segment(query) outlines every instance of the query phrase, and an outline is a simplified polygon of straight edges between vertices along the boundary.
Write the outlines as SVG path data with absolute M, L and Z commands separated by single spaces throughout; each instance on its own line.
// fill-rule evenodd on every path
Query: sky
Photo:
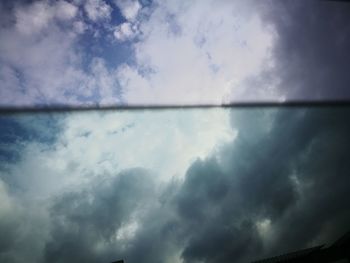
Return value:
M 350 105 L 344 103 L 336 105 L 261 106 L 240 107 L 143 109 L 21 112 L 0 111 L 0 262 L 18 263 L 109 262 L 122 259 L 127 263 L 242 263 L 323 244 L 331 244 L 350 229 L 349 187 Z M 349 83 L 350 5 L 344 2 L 287 0 L 203 1 L 94 0 L 22 1 L 0 1 L 0 109 L 23 108 L 131 106 L 224 104 L 239 102 L 308 102 L 350 100 Z
M 332 100 L 347 100 L 350 96 L 348 87 L 349 79 L 349 28 L 350 6 L 345 2 L 288 0 L 284 1 L 266 0 L 228 1 L 118 0 L 73 0 L 69 1 L 31 0 L 3 0 L 0 4 L 0 82 L 0 106 L 4 108 L 12 107 L 67 106 L 169 105 L 225 104 L 239 102 L 264 102 Z

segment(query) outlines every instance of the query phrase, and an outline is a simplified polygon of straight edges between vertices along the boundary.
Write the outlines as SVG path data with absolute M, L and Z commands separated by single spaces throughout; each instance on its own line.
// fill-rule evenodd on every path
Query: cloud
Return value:
M 102 0 L 87 0 L 84 6 L 84 8 L 89 18 L 90 19 L 95 22 L 97 22 L 99 20 L 109 20 L 111 17 L 112 8 L 106 2 Z
M 116 0 L 115 3 L 126 20 L 126 22 L 124 22 L 115 27 L 113 34 L 114 36 L 117 40 L 122 42 L 128 40 L 132 40 L 136 36 L 140 34 L 138 28 L 140 21 L 136 20 L 138 14 L 142 7 L 142 5 L 137 1 L 139 0 L 133 1 L 135 0 Z
M 114 2 L 116 5 L 120 10 L 120 11 L 126 20 L 130 21 L 134 21 L 136 18 L 139 12 L 142 7 L 138 0 L 115 0 Z
M 22 6 L 15 9 L 16 18 L 14 26 L 5 27 L 1 29 L 4 39 L 1 43 L 0 48 L 1 64 L 5 86 L 1 89 L 3 105 L 24 105 L 48 101 L 52 101 L 54 97 L 58 97 L 62 98 L 64 90 L 60 91 L 60 87 L 75 83 L 80 76 L 74 65 L 77 65 L 78 58 L 74 53 L 72 48 L 76 39 L 76 34 L 68 34 L 57 25 L 58 21 L 54 20 L 54 16 L 55 12 L 61 13 L 57 7 L 51 5 L 47 2 L 36 2 L 30 5 Z M 45 33 L 44 37 L 40 36 Z M 58 1 L 56 5 L 60 5 Z
M 157 198 L 164 185 L 171 181 L 174 176 L 181 178 L 193 159 L 206 156 L 216 145 L 233 139 L 234 133 L 230 130 L 228 113 L 220 111 L 203 112 L 199 111 L 185 112 L 169 111 L 162 113 L 149 112 L 131 113 L 98 113 L 89 115 L 81 114 L 69 116 L 57 116 L 58 127 L 53 126 L 44 116 L 37 115 L 33 120 L 30 116 L 21 116 L 12 123 L 8 124 L 9 135 L 17 122 L 15 131 L 19 132 L 18 124 L 27 129 L 19 137 L 25 139 L 17 147 L 20 157 L 13 163 L 2 162 L 0 175 L 6 186 L 10 186 L 17 203 L 23 202 L 41 204 L 44 210 L 44 215 L 39 214 L 39 221 L 44 220 L 48 225 L 40 233 L 42 242 L 46 248 L 35 252 L 35 262 L 51 260 L 64 260 L 75 259 L 111 261 L 120 256 L 141 260 L 148 249 L 142 241 L 150 237 L 153 230 L 162 234 L 153 218 L 153 210 L 161 220 L 168 211 L 158 210 L 159 202 Z M 177 258 L 178 251 L 170 239 L 167 248 L 161 253 L 154 247 L 149 259 L 169 257 L 169 262 L 173 262 L 170 258 Z M 44 124 L 52 129 L 48 129 L 48 134 L 52 134 L 58 129 L 62 129 L 53 141 L 34 136 L 36 130 L 41 130 Z M 85 217 L 86 209 L 91 211 L 90 221 L 77 232 L 73 231 L 80 218 Z M 103 202 L 106 206 L 106 210 L 114 211 L 115 216 L 106 216 L 104 223 L 100 222 Z M 88 242 L 72 242 L 72 250 L 66 249 L 68 238 L 73 241 L 83 238 Z M 136 212 L 131 203 L 132 197 L 139 204 L 140 212 Z M 117 201 L 128 210 L 120 209 L 115 206 Z M 141 134 L 144 138 L 142 145 L 138 139 Z M 101 223 L 107 230 L 97 229 Z M 165 242 L 159 236 L 159 246 Z M 89 234 L 85 231 L 90 228 L 95 230 Z M 145 191 L 140 198 L 134 195 Z M 22 216 L 14 225 L 21 224 Z M 12 248 L 5 253 L 12 255 Z M 154 221 L 152 228 L 147 222 Z M 163 149 L 162 156 L 156 154 Z M 114 235 L 109 236 L 111 228 Z M 138 166 L 142 169 L 130 169 Z M 29 212 L 24 209 L 24 216 Z M 111 204 L 105 203 L 109 199 Z M 69 211 L 75 213 L 70 216 Z M 65 206 L 71 204 L 71 208 Z
M 81 34 L 85 32 L 88 28 L 88 27 L 84 22 L 80 21 L 76 21 L 75 23 L 74 21 L 73 27 L 76 33 Z
M 57 262 L 69 262 L 78 261 L 91 262 L 102 261 L 109 262 L 121 256 L 128 245 L 129 237 L 121 237 L 117 233 L 128 231 L 125 227 L 133 218 L 140 220 L 151 204 L 152 205 L 154 189 L 152 182 L 152 176 L 141 169 L 137 169 L 124 172 L 112 179 L 96 181 L 96 185 L 89 189 L 79 192 L 75 192 L 64 195 L 55 202 L 51 210 L 53 225 L 51 239 L 46 245 L 44 261 Z
M 64 21 L 73 19 L 77 13 L 77 7 L 65 1 L 60 0 L 52 5 L 47 1 L 43 1 L 35 2 L 31 5 L 25 7 L 21 6 L 15 10 L 16 24 L 16 29 L 21 33 L 29 35 L 31 34 L 40 33 L 44 28 L 48 26 L 53 19 L 63 20 Z
M 61 0 L 59 1 L 58 2 L 56 8 L 55 6 L 56 12 L 56 16 L 61 19 L 64 20 L 69 20 L 75 17 L 77 13 L 77 7 L 73 5 L 68 2 Z
M 209 159 L 204 161 L 198 161 L 192 164 L 186 175 L 186 179 L 177 196 L 177 203 L 183 235 L 182 239 L 186 240 L 182 253 L 184 262 L 195 262 L 199 261 L 208 262 L 225 262 L 238 261 L 241 256 L 245 256 L 250 253 L 258 253 L 260 244 L 258 233 L 254 227 L 254 218 L 244 213 L 244 205 L 234 198 L 245 198 L 234 191 L 239 191 L 238 185 L 233 183 L 235 175 L 226 175 L 222 172 L 215 159 Z
M 111 23 L 112 7 L 102 1 L 86 1 L 83 6 L 63 1 L 55 2 L 40 1 L 32 3 L 13 6 L 14 22 L 1 29 L 5 40 L 0 46 L 1 64 L 1 76 L 5 85 L 1 92 L 4 98 L 3 105 L 63 104 L 76 105 L 104 104 L 106 100 L 114 104 L 122 103 L 120 96 L 123 92 L 123 103 L 130 104 L 219 103 L 231 100 L 233 86 L 239 99 L 248 94 L 241 84 L 243 80 L 252 75 L 259 75 L 265 60 L 269 60 L 269 49 L 272 44 L 272 33 L 262 24 L 256 9 L 250 3 L 239 3 L 215 5 L 211 2 L 194 2 L 186 6 L 166 1 L 143 7 L 138 1 L 115 1 L 126 21 L 115 27 Z M 105 61 L 106 69 L 110 74 L 109 79 L 114 79 L 108 94 L 97 94 L 102 88 L 92 89 L 87 83 L 91 82 L 91 72 L 86 70 L 95 58 L 108 57 L 109 50 L 103 50 L 99 56 L 94 56 L 88 48 L 83 45 L 81 34 L 92 34 L 106 45 L 112 35 L 118 40 L 112 43 L 116 45 L 128 40 L 132 52 L 128 56 L 128 63 L 120 63 Z M 261 94 L 272 94 L 272 83 L 267 83 L 268 90 L 262 90 Z M 82 8 L 90 19 L 84 19 Z
M 275 69 L 271 74 L 279 77 L 278 88 L 286 100 L 347 100 L 349 96 L 348 84 L 350 80 L 346 70 L 349 66 L 350 61 L 348 49 L 349 43 L 349 27 L 348 29 L 350 8 L 349 4 L 333 1 L 273 1 L 265 10 L 264 20 L 275 28 L 277 38 L 273 50 L 273 56 L 275 59 Z
M 248 78 L 257 76 L 272 63 L 269 52 L 274 40 L 273 32 L 262 24 L 258 11 L 249 1 L 244 3 L 236 1 L 231 4 L 225 3 L 215 4 L 210 1 L 197 1 L 185 4 L 176 3 L 169 1 L 160 1 L 139 25 L 141 39 L 134 44 L 135 52 L 135 65 L 121 65 L 118 69 L 118 77 L 123 88 L 126 101 L 130 104 L 202 104 L 210 103 L 219 104 L 233 100 L 239 100 L 275 96 L 272 83 L 265 83 L 268 89 L 254 88 L 248 91 L 243 85 Z
M 349 228 L 350 210 L 346 199 L 350 183 L 348 175 L 349 107 L 317 108 L 247 108 L 199 110 L 111 112 L 0 117 L 0 262 L 77 262 L 108 262 L 121 258 L 129 262 L 193 263 L 243 262 L 333 241 Z M 348 41 L 345 25 L 347 8 L 341 4 L 291 1 L 255 5 L 255 1 L 214 3 L 209 1 L 184 3 L 164 1 L 143 8 L 139 2 L 116 2 L 126 21 L 116 27 L 110 25 L 101 29 L 99 23 L 110 23 L 111 9 L 102 9 L 89 20 L 82 15 L 84 7 L 77 3 L 39 1 L 31 3 L 14 5 L 12 11 L 1 17 L 0 68 L 0 102 L 4 105 L 27 105 L 51 103 L 71 103 L 77 105 L 125 103 L 167 104 L 219 103 L 237 100 L 340 98 L 347 95 L 347 54 L 344 50 Z M 89 57 L 80 41 L 94 30 L 106 31 L 121 41 L 110 41 L 117 45 L 126 40 L 135 53 L 129 62 L 110 67 L 109 61 L 95 54 Z M 105 2 L 90 2 L 99 6 Z
M 126 22 L 119 25 L 115 28 L 114 33 L 113 33 L 116 39 L 120 41 L 123 41 L 131 39 L 137 34 L 137 27 L 128 22 Z
M 0 79 L 3 84 L 0 90 L 1 106 L 67 105 L 83 106 L 96 105 L 109 105 L 219 104 L 231 102 L 346 99 L 349 95 L 347 91 L 348 75 L 346 71 L 349 65 L 346 49 L 348 42 L 348 6 L 341 3 L 292 1 L 224 1 L 218 4 L 210 0 L 185 3 L 170 1 L 159 1 L 147 2 L 117 0 L 112 3 L 100 0 L 66 2 L 62 0 L 54 2 L 42 0 L 28 3 L 1 3 Z M 96 60 L 103 66 L 103 82 L 110 85 L 90 85 L 101 81 L 101 75 L 95 77 Z
M 4 262 L 40 262 L 41 258 L 41 254 L 44 248 L 48 231 L 48 221 L 45 209 L 41 207 L 42 203 L 27 203 L 22 200 L 20 202 L 11 192 L 11 191 L 4 182 L 0 180 L 0 244 L 0 260 Z
M 80 42 L 83 33 L 90 34 L 96 31 L 82 16 L 79 7 L 64 1 L 50 2 L 42 1 L 32 3 L 15 5 L 9 11 L 13 16 L 12 22 L 4 24 L 0 29 L 3 37 L 0 46 L 0 77 L 4 85 L 0 88 L 1 100 L 1 105 L 6 106 L 63 105 L 79 106 L 81 105 L 121 103 L 120 89 L 113 68 L 106 67 L 106 61 L 99 56 L 95 55 L 88 57 Z
M 203 112 L 196 110 L 191 112 L 181 111 L 151 112 L 146 111 L 137 113 L 127 112 L 114 113 L 110 112 L 60 116 L 50 121 L 49 116 L 35 117 L 31 118 L 24 116 L 15 122 L 3 123 L 3 127 L 9 127 L 3 131 L 5 139 L 7 134 L 12 134 L 15 130 L 19 133 L 17 137 L 23 137 L 22 142 L 17 147 L 15 154 L 20 154 L 20 162 L 15 165 L 10 165 L 5 175 L 9 183 L 28 199 L 47 198 L 67 188 L 72 189 L 89 183 L 92 178 L 100 173 L 113 174 L 132 167 L 141 167 L 154 171 L 159 182 L 167 182 L 174 176 L 182 177 L 188 167 L 195 158 L 203 158 L 218 145 L 233 140 L 236 133 L 230 129 L 228 112 L 219 111 Z M 14 146 L 16 139 L 5 143 Z M 47 134 L 38 131 L 42 130 L 46 125 Z M 139 141 L 141 135 L 143 140 Z M 28 138 L 33 139 L 28 142 Z M 23 174 L 27 175 L 23 179 Z
M 300 109 L 258 110 L 250 109 L 233 111 L 231 124 L 239 129 L 239 134 L 234 142 L 223 147 L 221 152 L 204 160 L 197 161 L 188 169 L 185 180 L 176 198 L 181 224 L 184 229 L 182 238 L 187 241 L 182 254 L 184 262 L 244 262 L 266 256 L 272 256 L 324 243 L 331 243 L 348 229 L 349 214 L 346 201 L 346 189 L 350 182 L 346 176 L 347 164 L 344 158 L 347 154 L 346 145 L 350 143 L 346 135 L 350 127 L 344 121 L 348 119 L 348 109 L 336 108 L 334 109 Z M 292 224 L 294 231 L 289 231 Z M 270 127 L 266 129 L 266 124 Z
M 10 144 L 13 151 L 20 155 L 12 162 L 5 161 L 0 164 L 0 177 L 13 195 L 16 204 L 21 204 L 25 199 L 26 207 L 38 215 L 37 221 L 44 227 L 39 233 L 42 247 L 33 251 L 33 259 L 28 262 L 45 262 L 52 259 L 68 261 L 67 256 L 77 260 L 80 256 L 85 260 L 110 262 L 120 257 L 127 258 L 137 262 L 149 255 L 149 260 L 169 258 L 168 262 L 173 262 L 180 254 L 172 238 L 165 242 L 162 238 L 163 230 L 159 229 L 157 222 L 153 217 L 153 212 L 165 223 L 164 232 L 169 227 L 169 236 L 173 235 L 167 219 L 173 212 L 159 209 L 158 193 L 174 177 L 181 178 L 192 161 L 197 158 L 203 158 L 218 145 L 234 139 L 235 133 L 230 128 L 228 112 L 216 111 L 169 111 L 163 112 L 107 112 L 103 113 L 56 115 L 56 122 L 49 122 L 49 115 L 21 115 L 7 125 L 8 135 L 14 134 L 23 139 L 14 138 Z M 148 202 L 143 207 L 144 217 L 138 218 L 139 213 L 128 218 L 124 211 L 116 210 L 115 215 L 109 220 L 117 220 L 117 216 L 124 218 L 119 225 L 112 226 L 114 235 L 112 239 L 100 235 L 102 230 L 95 229 L 103 212 L 97 208 L 109 198 L 112 206 L 118 199 L 127 206 L 127 201 L 118 196 L 113 197 L 115 190 L 126 191 L 122 194 L 128 201 L 131 194 L 140 193 L 141 189 L 127 191 L 137 180 L 130 179 L 128 187 L 123 184 L 113 183 L 123 173 L 125 178 L 134 174 L 136 178 L 143 178 L 147 183 L 140 183 L 140 187 L 148 185 L 148 181 L 154 181 L 154 188 L 148 189 L 147 194 L 155 194 L 154 201 L 144 197 L 137 199 L 139 203 Z M 76 217 L 66 215 L 70 210 L 63 207 L 67 204 L 79 204 L 89 196 L 96 197 L 99 201 L 92 203 L 82 203 Z M 85 215 L 85 209 L 91 210 L 90 222 L 83 226 L 77 232 L 71 231 Z M 152 236 L 152 231 L 160 231 L 157 240 L 159 245 L 168 244 L 161 253 L 154 244 L 146 240 Z M 25 219 L 29 211 L 23 208 L 23 216 L 14 215 L 20 221 L 14 221 L 10 236 L 16 236 L 15 230 Z M 30 231 L 26 235 L 18 237 L 21 242 L 30 238 L 37 239 Z M 73 240 L 84 239 L 88 242 L 74 242 L 70 245 L 66 242 L 67 238 Z M 6 250 L 7 255 L 13 255 L 17 247 L 13 246 Z M 40 213 L 29 204 L 39 204 L 44 211 Z M 100 198 L 95 195 L 106 193 L 108 188 L 111 194 Z M 27 220 L 28 227 L 32 224 L 35 232 L 35 222 Z M 95 230 L 89 234 L 85 232 L 91 227 Z M 124 172 L 136 167 L 142 167 L 131 172 Z M 19 248 L 17 252 L 24 257 L 24 252 Z M 144 170 L 149 171 L 150 175 L 145 176 Z M 41 130 L 47 131 L 48 138 Z M 2 128 L 7 126 L 1 122 Z M 66 247 L 71 245 L 72 251 Z M 64 222 L 59 221 L 67 217 Z M 60 203 L 62 209 L 58 209 Z M 100 185 L 103 180 L 105 184 Z
M 348 76 L 345 71 L 350 61 L 347 56 L 348 37 L 348 30 L 344 25 L 348 24 L 348 6 L 342 3 L 322 2 L 286 1 L 281 3 L 274 1 L 234 1 L 217 4 L 210 1 L 196 1 L 184 4 L 171 1 L 160 1 L 149 7 L 143 8 L 140 12 L 139 21 L 139 33 L 134 44 L 135 54 L 135 63 L 120 65 L 118 69 L 118 77 L 123 88 L 126 101 L 130 104 L 214 104 L 247 101 L 257 101 L 320 100 L 343 99 L 349 97 L 347 90 Z
M 130 262 L 228 262 L 243 262 L 324 243 L 331 243 L 348 229 L 350 216 L 346 197 L 350 182 L 347 175 L 349 168 L 346 159 L 349 142 L 349 109 L 345 107 L 334 108 L 280 108 L 186 111 L 105 113 L 101 114 L 72 114 L 58 118 L 60 124 L 55 128 L 43 117 L 37 126 L 35 119 L 19 118 L 15 121 L 32 132 L 46 123 L 54 130 L 61 129 L 51 141 L 38 137 L 21 135 L 25 140 L 21 142 L 20 157 L 13 163 L 1 163 L 0 212 L 0 229 L 8 244 L 0 253 L 0 258 L 12 262 L 28 256 L 28 262 L 110 261 L 122 258 Z M 13 124 L 9 123 L 6 128 L 9 135 Z M 18 226 L 23 224 L 24 228 L 18 231 Z

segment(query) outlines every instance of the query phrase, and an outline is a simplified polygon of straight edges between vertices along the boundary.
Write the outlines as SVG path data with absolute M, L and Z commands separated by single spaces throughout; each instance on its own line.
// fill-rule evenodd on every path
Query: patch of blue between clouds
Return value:
M 62 130 L 61 121 L 62 115 L 59 114 L 54 116 L 48 113 L 31 115 L 26 113 L 16 115 L 4 115 L 0 116 L 0 125 L 1 129 L 0 134 L 0 170 L 4 168 L 4 165 L 17 162 L 20 158 L 21 151 L 27 143 L 35 141 L 49 146 L 53 145 Z
M 123 42 L 119 42 L 113 39 L 113 34 L 105 27 L 103 23 L 93 23 L 100 33 L 100 37 L 95 37 L 90 34 L 84 34 L 79 43 L 83 48 L 85 52 L 85 62 L 84 68 L 87 69 L 86 65 L 89 65 L 94 57 L 98 57 L 102 58 L 105 62 L 108 69 L 113 69 L 117 68 L 120 64 L 126 63 L 131 65 L 135 65 L 135 61 L 134 54 L 132 44 L 130 41 Z M 109 23 L 116 26 L 128 21 L 123 17 L 123 16 L 120 10 L 114 6 L 113 1 L 105 1 L 112 7 L 111 18 Z M 148 0 L 141 0 L 140 3 L 143 7 L 151 7 L 153 2 L 154 1 Z M 145 16 L 144 19 L 148 19 Z

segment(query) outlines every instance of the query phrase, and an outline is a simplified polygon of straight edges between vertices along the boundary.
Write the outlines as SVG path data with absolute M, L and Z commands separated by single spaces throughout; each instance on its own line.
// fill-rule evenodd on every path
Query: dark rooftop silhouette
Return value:
M 328 248 L 324 245 L 317 246 L 292 252 L 269 258 L 254 261 L 251 263 L 315 263 L 347 262 L 350 262 L 350 231 L 349 231 L 330 246 Z M 124 260 L 117 260 L 110 263 L 124 263 Z
M 320 263 L 343 262 L 350 262 L 350 232 L 348 232 L 330 246 L 325 248 L 325 245 L 318 246 L 297 251 L 265 259 L 254 261 L 251 263 L 278 263 L 276 262 L 285 263 L 297 263 L 316 262 Z

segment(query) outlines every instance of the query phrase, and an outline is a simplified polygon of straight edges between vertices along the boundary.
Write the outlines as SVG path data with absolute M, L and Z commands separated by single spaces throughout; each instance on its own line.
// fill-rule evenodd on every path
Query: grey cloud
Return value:
M 273 255 L 307 247 L 314 243 L 319 244 L 330 242 L 349 229 L 350 215 L 346 192 L 350 185 L 348 174 L 350 168 L 346 158 L 350 140 L 347 135 L 350 131 L 349 108 L 273 109 L 248 109 L 232 111 L 232 125 L 238 128 L 240 133 L 233 145 L 228 145 L 216 156 L 194 163 L 188 171 L 186 179 L 177 197 L 182 226 L 187 234 L 183 238 L 188 241 L 182 254 L 186 262 L 241 262 L 269 255 Z M 271 238 L 266 238 L 258 232 L 256 223 L 263 221 L 268 218 L 271 223 Z
M 123 243 L 116 240 L 117 230 L 122 227 L 123 223 L 130 221 L 133 213 L 140 209 L 146 209 L 154 191 L 152 184 L 151 178 L 143 169 L 134 169 L 132 170 L 123 172 L 113 179 L 104 180 L 100 178 L 101 182 L 96 182 L 97 185 L 81 192 L 67 193 L 57 200 L 51 209 L 53 228 L 51 235 L 51 240 L 47 243 L 45 251 L 45 262 L 108 262 L 120 257 L 126 253 L 120 248 Z M 100 243 L 101 248 L 97 249 Z
M 97 185 L 82 191 L 70 192 L 64 194 L 54 202 L 51 208 L 51 238 L 46 245 L 43 262 L 109 262 L 122 258 L 129 262 L 165 262 L 178 251 L 177 236 L 177 223 L 172 216 L 172 212 L 169 205 L 170 189 L 167 194 L 159 198 L 151 174 L 140 168 L 125 171 L 113 178 L 109 177 L 101 183 L 101 178 L 95 181 Z M 139 226 L 129 240 L 116 240 L 116 233 L 134 219 L 138 221 Z
M 348 100 L 350 97 L 350 92 L 348 86 L 350 82 L 350 78 L 348 72 L 350 65 L 350 54 L 349 50 L 350 40 L 350 6 L 347 2 L 329 1 L 299 1 L 288 0 L 286 1 L 263 1 L 263 7 L 265 20 L 275 28 L 277 35 L 276 44 L 273 50 L 273 54 L 275 62 L 275 70 L 271 74 L 280 80 L 278 88 L 287 100 L 339 100 L 343 99 Z
M 44 209 L 35 204 L 26 204 L 23 202 L 17 200 L 16 198 L 1 180 L 0 181 L 0 251 L 0 262 L 11 262 L 15 263 L 28 262 L 40 262 L 41 258 L 41 253 L 45 245 L 48 229 L 48 223 Z
M 188 240 L 182 255 L 186 262 L 194 262 L 202 260 L 205 262 L 229 262 L 233 259 L 236 260 L 255 249 L 260 250 L 260 242 L 253 224 L 254 218 L 244 217 L 244 208 L 236 198 L 240 198 L 237 186 L 233 181 L 234 177 L 228 174 L 222 172 L 215 159 L 210 159 L 205 161 L 198 161 L 192 165 L 187 174 L 186 179 L 178 195 L 178 207 L 181 218 L 181 225 L 185 234 L 183 238 Z
M 347 194 L 350 183 L 348 173 L 350 166 L 346 159 L 350 142 L 348 135 L 349 133 L 349 110 L 334 110 L 330 111 L 322 111 L 307 119 L 309 122 L 303 125 L 319 132 L 318 136 L 314 136 L 305 149 L 297 158 L 294 168 L 298 179 L 300 180 L 300 201 L 299 205 L 289 212 L 277 228 L 281 232 L 279 237 L 290 241 L 286 244 L 278 246 L 299 246 L 301 242 L 310 243 L 313 239 L 317 242 L 332 242 L 346 231 L 349 227 L 349 221 L 350 217 Z M 294 225 L 294 231 L 288 231 L 287 225 Z M 323 129 L 316 128 L 322 126 L 326 127 Z

